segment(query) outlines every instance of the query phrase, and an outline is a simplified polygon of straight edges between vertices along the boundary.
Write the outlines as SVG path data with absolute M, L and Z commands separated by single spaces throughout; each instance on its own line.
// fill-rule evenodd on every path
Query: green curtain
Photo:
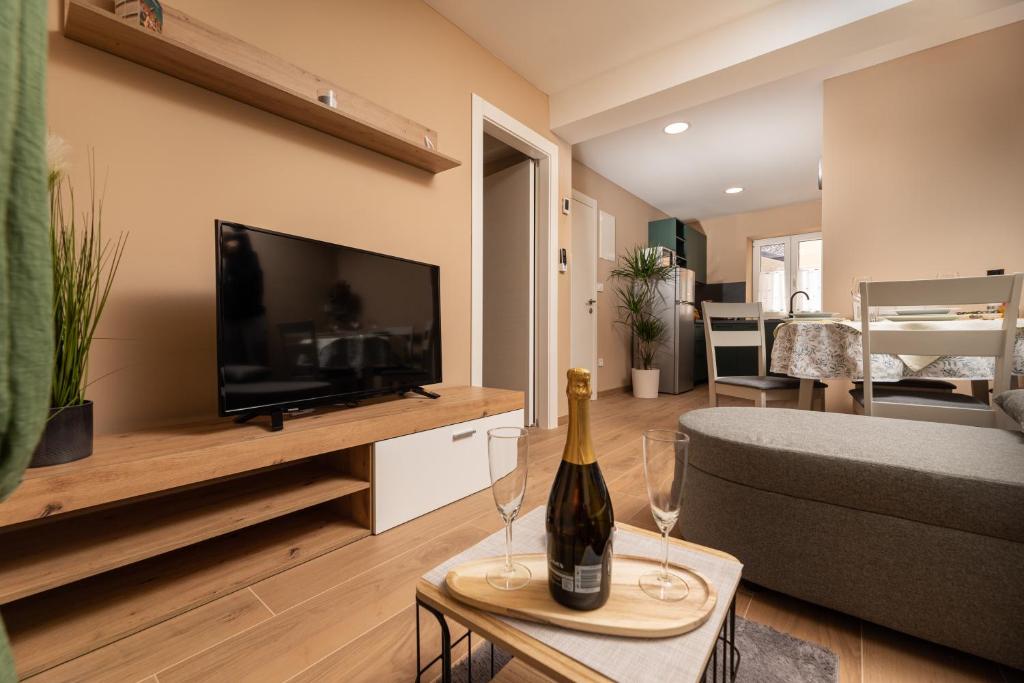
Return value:
M 45 72 L 47 48 L 46 19 L 47 2 L 39 0 L 0 0 L 0 502 L 18 486 L 45 422 L 49 403 L 51 368 L 53 357 L 52 283 L 47 188 L 45 100 Z M 6 634 L 0 621 L 0 682 L 6 683 L 17 680 Z

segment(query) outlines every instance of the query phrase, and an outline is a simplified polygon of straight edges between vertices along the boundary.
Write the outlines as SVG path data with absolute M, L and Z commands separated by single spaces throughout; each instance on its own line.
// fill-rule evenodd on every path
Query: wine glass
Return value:
M 511 560 L 511 525 L 519 512 L 524 498 L 528 465 L 528 431 L 519 427 L 500 427 L 488 430 L 488 456 L 492 491 L 496 506 L 505 524 L 505 560 L 503 565 L 487 572 L 486 579 L 490 585 L 501 590 L 517 590 L 527 586 L 531 577 L 531 572 L 525 565 Z
M 672 601 L 682 600 L 688 595 L 689 589 L 684 579 L 668 570 L 669 533 L 679 518 L 686 472 L 689 437 L 677 431 L 664 429 L 654 429 L 643 432 L 643 454 L 644 476 L 650 504 L 654 519 L 663 536 L 663 552 L 660 570 L 644 574 L 639 579 L 639 585 L 646 594 L 659 600 Z

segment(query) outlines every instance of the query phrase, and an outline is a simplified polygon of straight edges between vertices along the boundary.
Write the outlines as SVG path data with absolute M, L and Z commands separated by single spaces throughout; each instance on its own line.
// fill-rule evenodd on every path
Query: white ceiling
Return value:
M 671 216 L 700 219 L 817 199 L 817 164 L 821 154 L 822 80 L 995 27 L 1024 19 L 1023 0 L 427 0 L 432 7 L 550 96 L 550 129 L 573 145 L 573 157 Z M 675 119 L 691 122 L 691 129 L 675 137 L 662 133 L 663 126 Z M 724 188 L 744 186 L 741 194 L 724 195 Z
M 559 91 L 642 56 L 734 20 L 776 2 L 770 0 L 425 0 L 437 11 L 540 89 L 549 94 Z
M 822 86 L 819 80 L 788 79 L 707 103 L 677 114 L 666 116 L 573 146 L 574 158 L 668 214 L 685 219 L 701 219 L 820 198 L 817 183 L 817 163 L 821 153 L 822 111 Z M 679 135 L 668 135 L 663 132 L 665 124 L 679 120 L 690 122 L 690 128 Z M 724 195 L 724 189 L 734 186 L 744 187 L 744 193 Z

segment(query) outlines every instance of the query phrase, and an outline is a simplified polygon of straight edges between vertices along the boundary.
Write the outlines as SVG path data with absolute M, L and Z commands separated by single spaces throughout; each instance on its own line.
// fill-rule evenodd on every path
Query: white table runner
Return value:
M 511 618 L 497 617 L 551 647 L 562 652 L 613 680 L 624 681 L 698 681 L 702 675 L 707 657 L 715 643 L 741 576 L 742 565 L 722 558 L 673 545 L 670 550 L 670 561 L 699 570 L 718 589 L 718 600 L 708 621 L 690 633 L 663 639 L 628 638 L 585 633 Z M 513 553 L 541 553 L 546 551 L 545 508 L 539 507 L 515 522 L 513 528 Z M 448 571 L 459 564 L 486 557 L 500 558 L 504 552 L 504 529 L 443 563 L 424 575 L 425 579 L 442 588 Z M 661 540 L 617 529 L 614 541 L 615 553 L 659 558 L 661 551 Z

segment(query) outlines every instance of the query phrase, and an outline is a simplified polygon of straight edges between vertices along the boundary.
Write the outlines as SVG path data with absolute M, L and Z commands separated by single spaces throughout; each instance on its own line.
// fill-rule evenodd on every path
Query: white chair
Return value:
M 867 415 L 991 427 L 998 424 L 997 411 L 988 402 L 965 394 L 934 392 L 902 392 L 871 381 L 871 354 L 995 357 L 994 392 L 999 393 L 1010 388 L 1017 317 L 1024 274 L 966 278 L 861 283 L 861 317 L 866 332 L 862 335 L 864 388 L 851 390 L 857 411 Z M 1006 314 L 999 329 L 983 330 L 897 330 L 871 329 L 869 307 L 962 305 L 1005 303 Z
M 709 401 L 711 406 L 717 406 L 719 394 L 751 400 L 760 407 L 766 407 L 769 402 L 798 400 L 800 380 L 796 378 L 770 375 L 766 371 L 764 320 L 761 303 L 720 303 L 702 302 L 707 355 Z M 749 376 L 718 376 L 715 349 L 722 347 L 756 347 L 758 356 L 758 374 Z M 713 330 L 713 319 L 755 319 L 757 324 L 757 330 Z M 820 410 L 824 411 L 824 391 L 828 386 L 816 380 L 813 399 Z

